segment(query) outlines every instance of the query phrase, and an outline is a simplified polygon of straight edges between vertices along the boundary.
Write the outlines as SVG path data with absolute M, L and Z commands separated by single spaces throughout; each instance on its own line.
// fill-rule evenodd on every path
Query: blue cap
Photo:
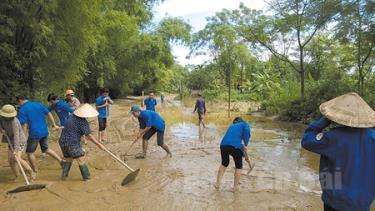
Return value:
M 136 105 L 132 106 L 130 111 L 129 114 L 133 112 L 141 111 L 140 107 Z

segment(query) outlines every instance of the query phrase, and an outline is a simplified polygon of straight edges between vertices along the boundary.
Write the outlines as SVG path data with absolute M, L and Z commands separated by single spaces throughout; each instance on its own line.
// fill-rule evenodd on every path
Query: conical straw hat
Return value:
M 322 114 L 332 121 L 346 126 L 358 128 L 369 128 L 375 126 L 375 112 L 356 92 L 352 92 L 335 98 L 320 105 L 320 110 Z
M 86 103 L 85 103 L 74 111 L 74 115 L 75 115 L 82 118 L 89 118 L 98 116 L 99 113 L 98 112 L 95 108 L 90 105 Z

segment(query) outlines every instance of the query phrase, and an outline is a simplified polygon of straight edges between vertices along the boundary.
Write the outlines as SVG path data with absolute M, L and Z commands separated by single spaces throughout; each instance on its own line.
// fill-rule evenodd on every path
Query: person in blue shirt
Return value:
M 157 102 L 155 98 L 154 97 L 154 93 L 152 92 L 150 92 L 148 98 L 147 97 L 144 101 L 144 105 L 146 106 L 146 110 L 155 111 L 153 112 L 157 111 L 155 109 L 156 104 L 157 106 Z
M 167 157 L 172 157 L 171 151 L 170 151 L 168 146 L 164 143 L 165 122 L 160 116 L 160 115 L 153 111 L 145 110 L 141 110 L 140 107 L 136 106 L 132 106 L 130 112 L 134 117 L 138 118 L 140 130 L 135 140 L 137 140 L 142 137 L 143 139 L 143 151 L 142 153 L 137 155 L 136 158 L 138 158 L 142 159 L 146 157 L 148 146 L 148 141 L 156 132 L 157 136 L 157 144 L 166 151 L 167 155 Z
M 204 115 L 206 114 L 206 110 L 205 101 L 201 94 L 198 94 L 198 99 L 196 101 L 195 107 L 193 112 L 194 114 L 197 110 L 199 120 L 198 124 L 200 127 L 201 123 L 205 129 L 206 127 L 204 121 Z
M 325 211 L 369 211 L 371 204 L 375 198 L 375 131 L 370 128 L 375 126 L 375 113 L 367 103 L 356 93 L 348 93 L 322 104 L 319 111 L 325 116 L 318 121 L 312 122 L 306 130 L 301 141 L 302 147 L 309 151 L 316 153 L 320 155 L 320 166 L 319 175 L 322 191 L 322 199 Z M 330 129 L 326 128 L 331 125 Z
M 105 136 L 105 132 L 107 125 L 107 119 L 109 115 L 109 106 L 114 104 L 113 103 L 113 102 L 109 95 L 109 90 L 106 88 L 105 88 L 101 90 L 101 96 L 99 96 L 96 100 L 96 107 L 99 113 L 98 119 L 99 127 L 99 132 L 98 136 L 99 138 L 99 142 L 102 142 L 106 140 Z
M 63 101 L 58 99 L 57 95 L 53 94 L 49 94 L 47 98 L 47 100 L 50 104 L 51 105 L 47 108 L 50 112 L 55 111 L 58 116 L 60 121 L 60 125 L 64 127 L 66 121 L 69 117 L 74 111 L 68 104 Z
M 230 125 L 225 134 L 222 140 L 220 145 L 221 157 L 222 161 L 218 171 L 217 176 L 216 188 L 220 189 L 222 178 L 229 164 L 230 160 L 230 156 L 232 156 L 234 160 L 236 169 L 234 175 L 234 185 L 233 190 L 238 192 L 239 188 L 239 183 L 241 174 L 241 170 L 243 166 L 242 161 L 243 156 L 245 155 L 244 150 L 246 150 L 250 140 L 250 125 L 246 122 L 240 117 L 236 117 L 233 121 L 233 124 Z
M 20 107 L 18 114 L 18 118 L 25 131 L 27 123 L 28 129 L 28 135 L 26 151 L 29 161 L 34 172 L 37 173 L 38 171 L 37 161 L 34 153 L 39 143 L 42 152 L 47 154 L 58 161 L 62 166 L 64 162 L 56 152 L 49 148 L 48 143 L 48 136 L 49 134 L 46 119 L 46 115 L 52 124 L 53 129 L 57 129 L 59 128 L 56 124 L 52 115 L 48 109 L 44 106 L 38 102 L 30 101 L 24 96 L 18 96 L 17 99 L 19 103 Z

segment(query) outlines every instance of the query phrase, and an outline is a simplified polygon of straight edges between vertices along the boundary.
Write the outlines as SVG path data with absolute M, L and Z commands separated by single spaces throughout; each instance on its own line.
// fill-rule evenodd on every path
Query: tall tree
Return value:
M 233 11 L 235 23 L 238 27 L 238 31 L 245 40 L 251 43 L 259 44 L 279 59 L 289 64 L 300 76 L 300 95 L 303 100 L 305 96 L 305 48 L 316 34 L 320 30 L 324 28 L 329 20 L 337 13 L 338 1 L 334 0 L 330 1 L 318 0 L 275 0 L 269 3 L 272 16 L 265 15 L 260 11 L 252 10 L 241 4 L 240 11 Z

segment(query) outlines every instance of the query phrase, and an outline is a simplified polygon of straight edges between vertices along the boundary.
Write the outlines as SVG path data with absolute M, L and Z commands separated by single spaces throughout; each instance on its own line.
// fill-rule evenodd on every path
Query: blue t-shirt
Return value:
M 41 104 L 37 102 L 29 101 L 28 101 L 22 105 L 19 110 L 18 114 L 18 118 L 21 124 L 27 124 L 29 129 L 29 139 L 40 139 L 48 136 L 48 129 L 46 120 L 46 116 L 49 112 L 49 111 L 46 107 Z
M 49 111 L 55 111 L 59 117 L 60 123 L 61 126 L 65 126 L 66 120 L 69 118 L 70 114 L 74 112 L 74 110 L 70 108 L 68 104 L 63 101 L 59 100 L 58 100 L 56 104 L 52 105 L 51 105 L 48 107 Z
M 328 126 L 330 122 L 325 118 L 311 123 L 305 132 L 301 143 L 303 148 L 310 151 L 321 155 L 320 160 L 320 171 L 319 175 L 323 193 L 321 198 L 326 204 L 335 209 L 345 211 L 368 211 L 375 196 L 375 130 L 368 128 L 354 128 L 343 126 L 334 128 L 322 133 L 323 129 Z
M 150 126 L 161 132 L 164 132 L 165 128 L 165 122 L 161 117 L 160 115 L 153 111 L 146 110 L 142 110 L 139 117 L 138 118 L 141 130 L 142 129 L 143 129 Z
M 248 123 L 243 121 L 241 122 L 237 122 L 230 125 L 225 134 L 222 140 L 220 145 L 223 146 L 232 146 L 239 149 L 243 150 L 242 141 L 244 140 L 246 146 L 247 146 L 250 140 L 250 127 Z
M 99 113 L 99 118 L 107 118 L 109 114 L 109 106 L 108 108 L 106 107 L 102 107 L 97 109 Z M 106 97 L 102 96 L 99 96 L 96 100 L 96 106 L 100 106 L 105 104 L 107 102 L 103 99 Z M 107 108 L 108 110 L 108 115 L 107 112 Z M 111 99 L 110 97 L 107 98 Z
M 153 98 L 149 99 L 151 98 L 146 98 L 144 101 L 145 106 L 146 104 L 146 110 L 155 111 L 155 107 L 157 104 L 157 102 L 155 98 Z

